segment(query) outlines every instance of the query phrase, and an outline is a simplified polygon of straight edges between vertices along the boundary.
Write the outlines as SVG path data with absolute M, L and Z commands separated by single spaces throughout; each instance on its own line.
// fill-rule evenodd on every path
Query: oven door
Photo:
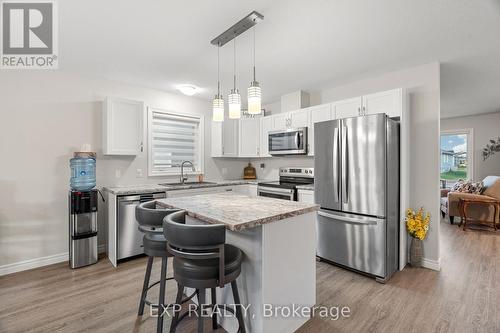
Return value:
M 296 200 L 295 199 L 295 191 L 292 189 L 276 188 L 272 187 L 260 186 L 258 188 L 258 196 L 287 200 L 292 201 Z
M 282 155 L 303 154 L 307 154 L 307 127 L 302 127 L 304 128 L 292 129 L 284 131 L 273 131 L 269 132 L 268 136 L 269 154 L 274 155 Z

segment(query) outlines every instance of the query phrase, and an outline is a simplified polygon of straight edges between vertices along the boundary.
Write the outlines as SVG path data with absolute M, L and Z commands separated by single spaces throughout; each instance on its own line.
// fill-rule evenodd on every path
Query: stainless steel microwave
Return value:
M 294 155 L 307 154 L 307 127 L 303 127 L 299 128 L 293 129 L 274 131 L 268 132 L 268 148 L 269 154 L 274 155 Z

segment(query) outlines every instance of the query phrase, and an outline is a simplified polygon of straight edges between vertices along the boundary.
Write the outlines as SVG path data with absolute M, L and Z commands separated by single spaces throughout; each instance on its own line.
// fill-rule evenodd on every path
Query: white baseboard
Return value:
M 0 267 L 0 276 L 40 267 L 54 264 L 66 261 L 68 261 L 68 252 L 64 252 L 66 253 L 62 253 L 49 256 L 31 259 L 1 266 Z
M 27 260 L 5 265 L 0 266 L 0 276 L 27 270 L 37 268 L 54 264 L 64 262 L 69 260 L 69 252 L 62 253 L 38 258 L 36 258 Z M 107 244 L 102 244 L 98 246 L 98 253 L 106 253 L 107 249 Z
M 433 260 L 425 258 L 422 258 L 422 267 L 427 268 L 433 270 L 439 271 L 440 269 L 440 260 Z

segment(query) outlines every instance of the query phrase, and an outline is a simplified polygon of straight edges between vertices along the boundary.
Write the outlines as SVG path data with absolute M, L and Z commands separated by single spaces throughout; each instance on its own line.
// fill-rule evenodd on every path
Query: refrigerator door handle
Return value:
M 340 199 L 340 186 L 339 188 L 340 183 L 338 178 L 339 172 L 339 131 L 338 127 L 335 127 L 334 130 L 333 152 L 333 165 L 334 167 L 332 171 L 333 171 L 334 193 L 334 199 L 337 203 Z
M 328 218 L 337 220 L 353 224 L 371 225 L 375 225 L 380 222 L 381 222 L 385 221 L 383 219 L 375 218 L 366 219 L 364 218 L 358 218 L 343 216 L 331 214 L 321 211 L 318 211 L 318 215 Z
M 341 169 L 342 177 L 342 199 L 344 203 L 348 203 L 348 185 L 349 187 L 347 173 L 348 172 L 347 167 L 348 169 L 348 156 L 347 149 L 348 151 L 347 134 L 347 127 L 343 127 L 342 130 L 342 171 Z

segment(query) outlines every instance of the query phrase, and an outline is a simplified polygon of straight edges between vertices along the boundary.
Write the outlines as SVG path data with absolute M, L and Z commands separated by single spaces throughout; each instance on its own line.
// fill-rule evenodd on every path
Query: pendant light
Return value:
M 233 90 L 232 88 L 229 95 L 228 95 L 229 117 L 231 119 L 237 119 L 241 118 L 241 97 L 237 88 L 236 87 L 236 52 L 235 39 L 233 39 L 234 51 L 234 69 Z
M 258 82 L 256 81 L 255 52 L 255 25 L 253 29 L 254 34 L 254 38 L 253 43 L 254 43 L 253 54 L 253 80 L 250 85 L 248 89 L 248 113 L 256 115 L 261 113 L 261 89 Z
M 217 49 L 217 74 L 218 88 L 217 93 L 214 98 L 213 101 L 213 115 L 212 120 L 215 122 L 223 122 L 224 120 L 224 101 L 222 96 L 220 93 L 220 70 L 219 66 L 220 60 L 219 58 L 220 54 L 220 47 L 218 44 Z

